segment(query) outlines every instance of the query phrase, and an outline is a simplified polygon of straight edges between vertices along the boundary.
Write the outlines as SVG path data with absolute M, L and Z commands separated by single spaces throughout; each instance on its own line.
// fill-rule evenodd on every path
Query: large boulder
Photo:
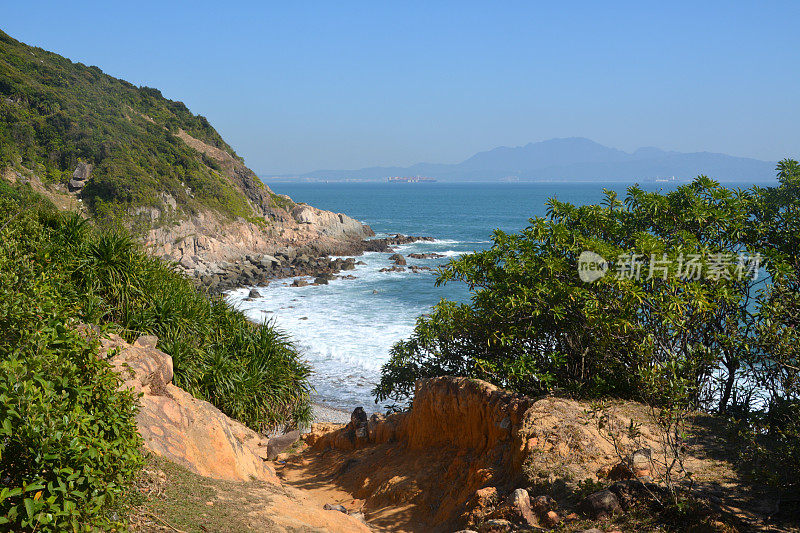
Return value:
M 76 180 L 85 182 L 89 180 L 93 166 L 90 164 L 83 162 L 79 162 L 76 167 L 73 173 L 72 178 Z
M 264 521 L 253 527 L 253 531 L 322 531 L 334 533 L 369 533 L 370 529 L 355 517 L 342 513 L 322 509 L 315 498 L 308 492 L 283 485 L 270 465 L 261 457 L 292 444 L 299 436 L 297 432 L 267 441 L 245 426 L 229 418 L 209 403 L 197 399 L 171 383 L 173 373 L 172 358 L 156 348 L 158 338 L 151 336 L 141 337 L 133 344 L 126 343 L 120 336 L 112 335 L 102 341 L 101 356 L 108 358 L 120 375 L 123 386 L 141 394 L 137 425 L 147 450 L 203 476 L 235 482 L 256 480 L 260 482 L 242 508 L 256 521 Z
M 512 492 L 508 499 L 508 503 L 514 516 L 519 520 L 530 526 L 538 526 L 538 522 L 531 507 L 531 503 L 528 492 L 525 489 L 519 488 Z
M 157 349 L 155 337 L 140 337 L 133 345 L 126 343 L 120 336 L 112 335 L 102 341 L 103 352 L 123 378 L 122 387 L 142 393 L 137 421 L 139 431 L 148 450 L 199 474 L 220 479 L 245 481 L 252 479 L 277 482 L 277 478 L 272 468 L 262 460 L 257 451 L 260 446 L 266 445 L 259 435 L 242 424 L 229 418 L 211 404 L 195 398 L 172 383 L 173 370 L 172 357 Z
M 274 268 L 280 266 L 281 263 L 282 262 L 275 257 L 270 255 L 264 255 L 259 259 L 259 263 L 265 268 L 269 269 Z
M 79 191 L 84 188 L 91 174 L 92 169 L 92 165 L 80 161 L 73 173 L 72 178 L 69 180 L 68 185 L 70 191 Z

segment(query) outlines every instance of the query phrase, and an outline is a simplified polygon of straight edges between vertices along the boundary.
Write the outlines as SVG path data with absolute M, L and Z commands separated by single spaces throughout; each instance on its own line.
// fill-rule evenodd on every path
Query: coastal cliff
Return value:
M 375 234 L 370 228 L 344 214 L 323 211 L 274 193 L 265 185 L 203 116 L 193 114 L 183 103 L 167 99 L 157 89 L 136 86 L 103 73 L 99 68 L 76 63 L 54 53 L 20 43 L 0 30 L 0 116 L 14 127 L 0 128 L 0 169 L 8 181 L 25 181 L 63 209 L 76 210 L 107 228 L 125 226 L 138 235 L 154 254 L 176 262 L 189 271 L 204 271 L 220 262 L 238 260 L 252 254 L 274 253 L 279 247 L 312 248 L 317 254 L 350 253 L 354 245 Z

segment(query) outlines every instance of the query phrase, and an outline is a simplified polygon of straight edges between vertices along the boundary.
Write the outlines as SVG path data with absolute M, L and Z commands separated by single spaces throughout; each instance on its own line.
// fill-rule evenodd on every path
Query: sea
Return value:
M 261 297 L 246 302 L 250 287 L 239 288 L 226 293 L 226 300 L 256 322 L 272 322 L 292 338 L 313 369 L 314 402 L 348 412 L 360 405 L 369 413 L 385 407 L 376 403 L 372 391 L 379 379 L 382 365 L 389 359 L 391 346 L 412 334 L 416 321 L 442 299 L 469 302 L 470 295 L 465 285 L 457 282 L 435 287 L 436 272 L 380 272 L 381 268 L 391 267 L 390 253 L 369 252 L 357 258 L 365 263 L 346 273 L 355 275 L 355 279 L 337 279 L 320 286 L 289 287 L 293 279 L 277 280 L 260 290 Z M 515 232 L 528 226 L 530 217 L 545 215 L 548 197 L 578 205 L 598 203 L 603 200 L 603 188 L 615 190 L 622 197 L 630 183 L 354 183 L 267 183 L 275 192 L 323 209 L 346 214 L 371 226 L 378 236 L 397 234 L 433 237 L 433 242 L 421 242 L 395 247 L 403 255 L 434 252 L 445 257 L 434 259 L 407 259 L 409 265 L 429 266 L 434 269 L 461 255 L 489 248 L 494 229 Z M 672 190 L 678 185 L 672 182 L 642 184 L 646 190 Z

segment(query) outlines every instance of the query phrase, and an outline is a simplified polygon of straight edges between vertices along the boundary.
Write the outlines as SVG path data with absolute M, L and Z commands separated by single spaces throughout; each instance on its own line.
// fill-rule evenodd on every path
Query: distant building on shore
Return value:
M 436 179 L 429 177 L 413 176 L 415 177 L 390 177 L 386 180 L 391 183 L 407 183 L 430 182 L 436 182 Z

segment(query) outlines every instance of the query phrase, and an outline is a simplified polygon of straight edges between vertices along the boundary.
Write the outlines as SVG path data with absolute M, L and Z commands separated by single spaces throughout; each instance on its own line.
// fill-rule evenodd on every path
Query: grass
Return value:
M 195 474 L 178 465 L 151 455 L 147 460 L 137 483 L 138 492 L 131 509 L 131 523 L 133 531 L 151 531 L 157 526 L 189 532 L 225 531 L 235 533 L 252 531 L 242 510 L 249 505 L 263 503 L 262 490 L 268 490 L 268 485 L 257 482 L 246 483 L 220 481 Z M 220 499 L 219 494 L 226 494 L 230 498 Z

